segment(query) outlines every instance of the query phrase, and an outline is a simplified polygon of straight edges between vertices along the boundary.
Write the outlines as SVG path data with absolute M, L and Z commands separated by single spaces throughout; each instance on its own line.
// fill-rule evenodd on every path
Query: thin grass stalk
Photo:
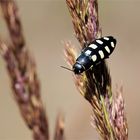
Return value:
M 64 129 L 64 118 L 61 113 L 57 116 L 56 123 L 55 130 L 54 139 L 55 140 L 65 140 Z
M 76 86 L 85 99 L 88 100 L 92 107 L 94 114 L 93 119 L 94 117 L 94 122 L 93 122 L 98 132 L 103 140 L 127 140 L 128 138 L 128 132 L 127 123 L 124 111 L 124 102 L 122 99 L 122 95 L 120 94 L 121 98 L 115 98 L 113 99 L 111 83 L 111 78 L 109 70 L 105 60 L 98 65 L 94 66 L 92 70 L 90 69 L 84 73 L 80 75 L 74 75 L 74 79 Z M 85 47 L 86 47 L 85 44 L 93 41 L 96 39 L 101 37 L 101 29 L 99 25 L 98 8 L 98 1 L 96 0 L 66 0 L 66 3 L 68 7 L 70 13 L 72 17 L 72 21 L 76 37 L 81 45 L 81 49 Z M 66 59 L 71 68 L 76 61 L 77 55 L 76 56 L 76 51 L 72 44 L 68 42 L 66 43 L 65 44 L 65 53 Z M 123 118 L 119 124 L 116 129 L 116 122 L 121 118 Z M 115 113 L 115 116 L 119 116 L 119 117 L 116 121 L 116 119 L 113 114 Z M 114 107 L 119 108 L 118 110 L 113 108 L 116 108 Z M 119 114 L 119 110 L 121 113 L 120 117 Z M 118 131 L 120 128 L 122 131 Z M 120 108 L 122 105 L 121 110 Z M 118 100 L 120 101 L 115 101 Z

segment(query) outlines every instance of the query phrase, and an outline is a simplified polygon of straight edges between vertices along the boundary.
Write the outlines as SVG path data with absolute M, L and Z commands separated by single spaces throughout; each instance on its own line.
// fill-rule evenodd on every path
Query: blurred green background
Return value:
M 74 37 L 72 25 L 70 16 L 64 0 L 17 0 L 19 8 L 27 44 L 35 59 L 37 64 L 37 69 L 41 83 L 42 98 L 46 109 L 49 121 L 51 137 L 53 135 L 56 116 L 59 111 L 64 112 L 65 120 L 65 131 L 67 140 L 97 140 L 98 136 L 95 129 L 90 124 L 90 116 L 92 112 L 89 104 L 78 92 L 75 87 L 71 73 L 60 68 L 60 65 L 66 65 L 63 54 L 63 47 L 62 40 L 69 40 L 79 48 L 79 43 Z M 139 140 L 140 138 L 139 128 L 140 124 L 140 108 L 139 110 L 140 102 L 140 90 L 139 86 L 140 82 L 140 37 L 139 39 L 140 31 L 140 0 L 99 0 L 99 12 L 100 24 L 104 35 L 112 35 L 117 38 L 117 45 L 116 49 L 108 61 L 112 78 L 113 88 L 114 94 L 116 90 L 116 85 L 123 85 L 125 102 L 129 128 L 129 140 Z M 0 140 L 31 140 L 31 133 L 26 127 L 20 116 L 19 111 L 14 101 L 12 96 L 9 82 L 9 78 L 5 69 L 3 60 L 0 58 Z M 7 38 L 7 32 L 5 24 L 2 19 L 0 22 L 0 34 L 3 38 Z

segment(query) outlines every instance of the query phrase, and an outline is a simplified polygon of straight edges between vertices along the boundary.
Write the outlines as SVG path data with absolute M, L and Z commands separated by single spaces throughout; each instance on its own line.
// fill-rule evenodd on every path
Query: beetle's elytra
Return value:
M 109 57 L 110 55 L 113 51 L 116 45 L 116 39 L 114 37 L 110 36 L 106 36 L 95 40 L 89 44 L 82 50 L 80 56 L 76 59 L 76 63 L 73 66 L 73 72 L 76 74 L 80 74 L 85 71 L 89 69 L 93 66 L 96 65 L 103 60 Z

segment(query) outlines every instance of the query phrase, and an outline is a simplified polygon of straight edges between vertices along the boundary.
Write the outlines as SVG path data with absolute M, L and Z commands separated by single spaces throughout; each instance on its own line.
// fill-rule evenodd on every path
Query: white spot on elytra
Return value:
M 89 47 L 95 49 L 97 48 L 97 45 L 93 44 L 90 44 Z
M 110 50 L 108 46 L 105 46 L 105 50 L 109 53 L 110 53 Z
M 111 46 L 114 48 L 115 47 L 114 42 L 111 42 Z
M 109 38 L 108 37 L 104 37 L 105 40 L 109 40 Z
M 102 50 L 101 50 L 98 52 L 102 60 L 104 58 L 104 54 Z
M 90 50 L 86 50 L 85 53 L 86 56 L 88 56 L 92 53 L 91 52 Z
M 93 54 L 92 59 L 94 63 L 97 59 L 97 56 L 95 55 L 94 56 Z
M 102 45 L 104 43 L 100 40 L 96 40 L 96 42 Z

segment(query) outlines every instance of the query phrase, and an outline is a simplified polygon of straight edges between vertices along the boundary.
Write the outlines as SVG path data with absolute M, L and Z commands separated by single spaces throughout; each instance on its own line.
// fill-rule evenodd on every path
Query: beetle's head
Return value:
M 73 66 L 73 72 L 76 74 L 80 74 L 84 71 L 84 67 L 80 64 L 76 62 Z

